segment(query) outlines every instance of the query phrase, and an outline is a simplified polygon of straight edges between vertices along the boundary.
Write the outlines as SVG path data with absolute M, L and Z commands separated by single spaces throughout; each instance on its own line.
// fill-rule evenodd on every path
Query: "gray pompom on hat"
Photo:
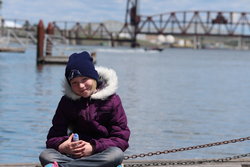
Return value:
M 65 71 L 65 76 L 69 84 L 73 78 L 80 76 L 83 76 L 91 78 L 97 81 L 98 82 L 99 75 L 95 69 L 93 62 L 93 59 L 87 51 L 84 51 L 80 53 L 73 53 L 69 58 Z

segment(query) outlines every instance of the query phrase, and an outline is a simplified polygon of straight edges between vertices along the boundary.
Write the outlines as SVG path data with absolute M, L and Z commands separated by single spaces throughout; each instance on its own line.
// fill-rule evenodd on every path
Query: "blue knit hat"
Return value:
M 95 69 L 93 62 L 93 59 L 88 52 L 85 51 L 80 53 L 75 53 L 70 56 L 65 70 L 65 76 L 68 82 L 74 78 L 79 76 L 83 76 L 91 78 L 97 81 L 98 81 L 99 76 L 96 70 Z

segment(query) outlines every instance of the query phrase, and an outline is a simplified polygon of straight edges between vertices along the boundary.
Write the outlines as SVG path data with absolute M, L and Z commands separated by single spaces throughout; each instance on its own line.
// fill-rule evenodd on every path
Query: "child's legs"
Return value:
M 43 166 L 44 166 L 49 163 L 54 163 L 52 162 L 57 161 L 59 163 L 63 163 L 68 162 L 73 160 L 73 159 L 63 154 L 62 154 L 56 150 L 54 149 L 46 149 L 40 154 L 39 159 L 42 165 Z
M 119 148 L 115 147 L 111 147 L 107 149 L 100 153 L 95 154 L 87 157 L 85 157 L 78 159 L 74 159 L 70 161 L 63 163 L 58 162 L 61 167 L 116 167 L 123 162 L 124 155 L 123 151 Z

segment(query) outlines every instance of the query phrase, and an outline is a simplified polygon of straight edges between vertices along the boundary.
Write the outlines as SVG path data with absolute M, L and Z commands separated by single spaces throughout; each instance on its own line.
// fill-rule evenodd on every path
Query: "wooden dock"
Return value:
M 66 64 L 68 62 L 68 58 L 70 57 L 67 56 L 45 56 L 41 61 L 41 63 L 46 64 Z
M 25 48 L 21 48 L 11 47 L 0 47 L 0 52 L 12 52 L 19 53 L 23 53 L 27 50 Z
M 37 61 L 39 62 L 37 63 L 44 64 L 67 64 L 69 57 L 70 56 L 42 56 L 44 57 L 39 57 Z M 93 58 L 93 62 L 95 65 L 96 61 L 96 52 L 92 52 L 91 55 L 91 57 Z
M 162 166 L 162 167 L 166 166 L 177 167 L 250 167 L 250 158 L 240 158 L 242 159 L 233 160 L 225 162 L 216 162 L 206 163 L 202 163 L 200 162 L 209 161 L 209 159 L 201 159 L 181 160 L 124 160 L 123 162 L 123 166 L 126 167 L 141 167 L 145 166 L 156 167 Z M 40 167 L 42 166 L 38 163 L 18 163 L 14 164 L 0 164 L 0 167 Z

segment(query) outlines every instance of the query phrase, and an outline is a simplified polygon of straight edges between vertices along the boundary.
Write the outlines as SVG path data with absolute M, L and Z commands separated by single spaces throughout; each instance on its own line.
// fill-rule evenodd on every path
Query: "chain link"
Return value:
M 236 139 L 229 140 L 218 142 L 211 143 L 200 145 L 193 146 L 180 148 L 168 150 L 160 151 L 145 153 L 138 154 L 127 156 L 124 157 L 124 160 L 133 159 L 140 157 L 142 158 L 147 156 L 151 156 L 165 154 L 174 153 L 178 152 L 187 151 L 191 150 L 204 148 L 216 146 L 232 143 L 242 142 L 248 140 L 250 140 L 250 136 L 247 136 L 249 137 L 245 137 Z
M 124 164 L 124 167 L 135 167 L 152 166 L 160 166 L 177 165 L 195 165 L 207 163 L 221 163 L 230 161 L 236 159 L 238 159 L 250 156 L 250 153 L 246 153 L 248 154 L 243 154 L 231 157 L 222 158 L 218 159 L 204 160 L 190 160 L 182 161 L 184 160 L 174 161 L 163 161 L 159 160 L 158 162 L 149 162 L 151 161 L 146 162 L 142 162 L 138 163 L 139 162 L 128 164 Z

